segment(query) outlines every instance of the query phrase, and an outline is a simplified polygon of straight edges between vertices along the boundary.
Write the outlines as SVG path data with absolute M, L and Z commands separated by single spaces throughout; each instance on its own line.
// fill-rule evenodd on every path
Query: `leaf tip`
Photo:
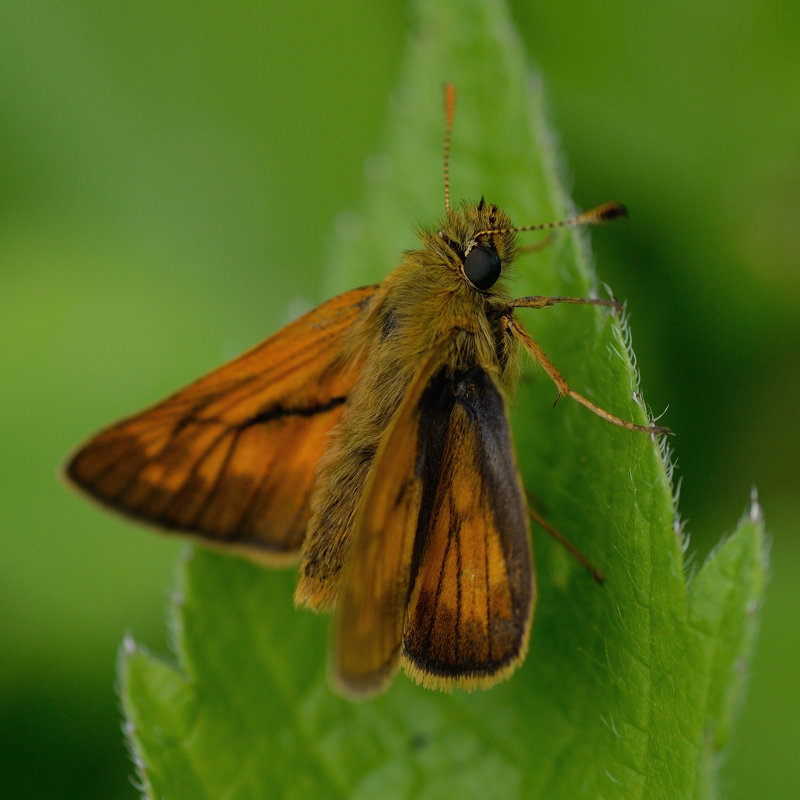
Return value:
M 126 633 L 123 640 L 123 653 L 125 657 L 132 657 L 137 653 L 138 647 L 135 640 L 131 634 Z
M 752 523 L 763 523 L 763 511 L 758 498 L 758 491 L 755 486 L 751 488 L 750 499 L 750 505 L 748 513 L 748 521 Z

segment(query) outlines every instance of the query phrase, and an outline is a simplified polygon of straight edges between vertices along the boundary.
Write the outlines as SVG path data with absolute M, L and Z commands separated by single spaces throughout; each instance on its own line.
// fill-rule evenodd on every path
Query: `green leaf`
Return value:
M 120 666 L 128 735 L 148 798 L 333 797 L 360 798 L 662 798 L 714 796 L 715 764 L 727 739 L 752 650 L 766 566 L 763 527 L 757 507 L 688 584 L 667 462 L 658 445 L 646 436 L 614 428 L 567 399 L 553 409 L 554 388 L 542 374 L 527 368 L 511 415 L 523 478 L 550 520 L 595 562 L 608 578 L 601 588 L 548 537 L 534 533 L 540 585 L 529 656 L 511 680 L 486 692 L 444 694 L 425 690 L 400 675 L 386 694 L 358 705 L 333 696 L 326 680 L 327 619 L 292 607 L 294 576 L 200 550 L 192 551 L 182 569 L 172 615 L 177 665 L 163 663 L 126 639 Z M 381 279 L 414 242 L 414 223 L 434 224 L 443 215 L 441 83 L 451 79 L 459 89 L 451 164 L 452 194 L 475 201 L 482 194 L 503 207 L 519 225 L 560 218 L 571 210 L 560 179 L 558 154 L 545 120 L 541 88 L 500 0 L 419 0 L 400 85 L 392 101 L 384 154 L 371 161 L 363 215 L 349 215 L 335 244 L 330 273 L 331 291 Z M 645 423 L 626 327 L 605 309 L 565 307 L 523 312 L 526 325 L 577 390 L 617 415 Z M 595 285 L 584 234 L 559 233 L 547 247 L 521 258 L 516 276 L 520 294 L 588 295 Z

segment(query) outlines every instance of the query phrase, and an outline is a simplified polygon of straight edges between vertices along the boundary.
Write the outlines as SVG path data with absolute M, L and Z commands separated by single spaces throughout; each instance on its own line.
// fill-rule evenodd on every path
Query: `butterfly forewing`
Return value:
M 241 549 L 256 559 L 276 560 L 298 552 L 306 528 L 316 468 L 332 427 L 340 420 L 347 397 L 362 365 L 358 352 L 354 352 L 347 334 L 362 318 L 376 287 L 366 287 L 340 295 L 293 322 L 265 342 L 151 408 L 100 433 L 77 452 L 67 466 L 67 475 L 88 493 L 117 510 L 168 529 L 186 532 Z
M 411 572 L 412 588 L 404 625 L 403 660 L 407 673 L 426 685 L 442 688 L 488 686 L 510 673 L 526 652 L 535 594 L 534 576 L 525 505 L 502 397 L 487 371 L 477 367 L 454 378 L 451 387 L 453 402 L 446 420 L 439 418 L 426 459 L 423 496 Z
M 480 367 L 452 377 L 438 354 L 433 354 L 418 374 L 395 417 L 377 455 L 356 524 L 351 551 L 337 603 L 334 643 L 334 676 L 348 694 L 368 695 L 385 687 L 402 660 L 410 676 L 427 685 L 440 687 L 488 685 L 507 675 L 525 654 L 535 591 L 526 512 L 502 398 L 489 375 Z

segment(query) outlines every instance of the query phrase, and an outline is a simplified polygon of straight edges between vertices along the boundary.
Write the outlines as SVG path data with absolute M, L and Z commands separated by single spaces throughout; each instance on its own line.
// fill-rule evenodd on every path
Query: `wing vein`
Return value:
M 438 614 L 439 605 L 444 584 L 444 575 L 452 541 L 452 537 L 448 537 L 439 572 L 439 576 L 437 584 L 434 607 L 434 614 L 431 615 L 431 619 L 426 640 L 426 647 L 430 647 L 430 643 Z
M 488 654 L 490 659 L 494 657 L 494 652 L 493 629 L 491 623 L 492 618 L 491 613 L 491 589 L 489 555 L 490 545 L 489 538 L 486 534 L 486 529 L 484 529 L 484 574 L 486 590 L 486 609 Z
M 206 496 L 198 510 L 193 517 L 190 524 L 193 527 L 197 526 L 202 516 L 207 511 L 214 499 L 215 495 L 222 483 L 228 468 L 242 431 L 241 429 L 237 429 L 231 437 L 231 443 L 215 478 L 214 483 L 210 486 Z
M 168 503 L 162 510 L 160 516 L 166 517 L 180 496 L 186 489 L 192 480 L 197 474 L 198 470 L 219 444 L 230 431 L 223 429 L 211 442 L 195 461 L 188 472 L 187 476 L 178 489 L 172 495 Z

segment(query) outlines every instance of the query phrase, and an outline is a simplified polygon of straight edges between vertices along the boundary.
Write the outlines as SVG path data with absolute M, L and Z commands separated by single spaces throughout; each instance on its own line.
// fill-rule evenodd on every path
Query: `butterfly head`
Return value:
M 501 278 L 515 257 L 516 246 L 514 229 L 508 216 L 496 206 L 486 203 L 483 197 L 477 205 L 465 203 L 459 208 L 450 210 L 444 223 L 436 233 L 436 237 L 445 247 L 443 255 L 448 266 L 459 274 L 462 279 L 474 289 L 484 293 L 489 292 Z
M 531 231 L 544 231 L 564 227 L 576 227 L 601 223 L 627 214 L 625 208 L 621 203 L 611 202 L 558 221 L 519 227 L 514 227 L 506 214 L 496 206 L 487 204 L 483 198 L 475 205 L 464 203 L 460 209 L 452 209 L 450 201 L 450 151 L 456 96 L 454 84 L 446 83 L 444 88 L 445 112 L 445 127 L 443 163 L 446 220 L 433 238 L 438 238 L 438 242 L 422 235 L 427 250 L 444 259 L 445 263 L 459 273 L 471 288 L 485 294 L 495 294 L 492 290 L 515 257 L 516 251 L 516 233 Z

